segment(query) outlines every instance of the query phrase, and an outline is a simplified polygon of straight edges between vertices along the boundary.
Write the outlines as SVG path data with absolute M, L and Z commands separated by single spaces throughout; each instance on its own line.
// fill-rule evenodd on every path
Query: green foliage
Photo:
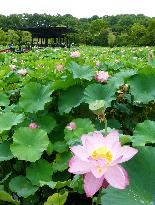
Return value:
M 128 172 L 130 179 L 130 185 L 124 190 L 119 190 L 112 188 L 107 189 L 106 194 L 103 194 L 101 200 L 101 204 L 104 205 L 104 204 L 109 205 L 113 204 L 118 205 L 131 205 L 131 204 L 135 205 L 139 205 L 143 204 L 148 205 L 152 204 L 153 205 L 155 201 L 154 190 L 155 190 L 154 175 L 155 169 L 155 165 L 152 160 L 155 156 L 155 148 L 148 147 L 144 148 L 144 147 L 140 149 L 138 154 L 134 157 L 134 159 L 130 161 L 125 164 L 125 167 Z
M 38 187 L 37 186 L 33 186 L 29 180 L 28 180 L 23 176 L 18 176 L 12 179 L 11 180 L 9 184 L 9 188 L 10 188 L 12 192 L 16 192 L 18 195 L 19 196 L 26 198 L 29 196 L 34 194 L 38 189 Z
M 49 133 L 55 128 L 57 124 L 56 125 L 56 120 L 52 117 L 50 115 L 47 115 L 43 116 L 39 116 L 39 117 L 36 121 L 39 127 L 44 130 L 48 133 Z
M 45 160 L 40 159 L 40 160 L 34 163 L 33 163 L 28 167 L 27 167 L 26 171 L 26 175 L 29 180 L 30 180 L 33 185 L 35 185 L 39 186 L 41 181 L 49 181 L 51 180 L 52 172 L 52 167 L 50 163 L 49 163 Z
M 4 93 L 0 93 L 0 106 L 5 106 L 9 105 L 9 100 L 8 96 Z
M 137 124 L 135 130 L 134 129 L 134 134 L 132 138 L 133 144 L 135 146 L 145 146 L 145 144 L 150 143 L 155 143 L 155 123 L 154 121 L 146 120 L 142 123 Z
M 0 144 L 0 161 L 4 161 L 12 159 L 14 157 L 11 152 L 10 149 L 10 142 L 7 141 Z
M 83 101 L 83 96 L 84 88 L 80 86 L 75 86 L 71 87 L 65 91 L 63 91 L 61 96 L 59 98 L 59 103 L 58 103 L 60 114 L 67 113 L 69 113 L 70 112 L 72 108 L 79 106 Z
M 56 156 L 56 158 L 53 163 L 53 171 L 55 172 L 60 171 L 61 172 L 67 169 L 68 167 L 68 161 L 71 157 L 71 153 L 69 152 L 65 152 L 61 154 L 58 153 Z
M 133 205 L 154 203 L 153 194 L 154 186 L 153 182 L 154 166 L 154 153 L 155 133 L 154 129 L 155 125 L 155 100 L 154 83 L 155 75 L 154 68 L 155 56 L 154 58 L 155 51 L 154 47 L 128 48 L 123 47 L 121 48 L 92 47 L 78 46 L 81 57 L 74 59 L 70 57 L 70 53 L 76 50 L 76 48 L 65 49 L 49 48 L 36 50 L 18 55 L 15 53 L 0 53 L 0 172 L 0 199 L 3 204 L 20 203 L 24 205 L 40 204 L 80 203 L 80 200 L 86 199 L 86 205 L 89 200 L 84 196 L 83 175 L 71 175 L 68 171 L 68 163 L 72 156 L 70 149 L 71 146 L 81 144 L 81 136 L 99 130 L 104 133 L 106 123 L 100 121 L 106 117 L 107 121 L 108 131 L 112 129 L 117 129 L 120 133 L 119 137 L 122 145 L 140 146 L 138 155 L 130 161 L 124 164 L 125 168 L 129 173 L 130 185 L 126 190 L 119 191 L 109 187 L 102 192 L 102 204 L 106 204 Z M 124 20 L 119 16 L 116 23 L 115 18 L 107 17 L 106 22 L 116 30 L 105 28 L 99 33 L 91 35 L 86 29 L 90 29 L 90 23 L 100 17 L 94 16 L 89 22 L 85 19 L 80 19 L 82 29 L 86 32 L 82 35 L 76 34 L 80 41 L 91 43 L 107 45 L 108 41 L 108 36 L 112 31 L 116 38 L 115 44 L 118 43 L 118 34 L 125 32 L 130 38 L 129 29 L 126 25 L 131 27 L 134 21 L 126 16 Z M 97 82 L 95 78 L 96 71 L 105 71 L 109 73 L 109 77 L 106 83 Z M 66 16 L 69 22 L 78 26 L 77 19 L 72 19 L 72 16 Z M 19 75 L 17 71 L 25 67 L 28 73 L 24 76 Z M 19 19 L 14 15 L 10 17 L 10 24 L 14 25 Z M 39 23 L 41 20 L 40 15 L 32 15 L 32 19 Z M 65 67 L 61 72 L 57 71 L 56 64 L 61 64 Z M 137 19 L 142 19 L 141 24 L 145 26 L 142 22 L 146 18 L 137 15 Z M 11 65 L 15 65 L 17 69 L 12 72 Z M 148 23 L 149 29 L 153 23 Z M 129 38 L 124 40 L 129 44 Z M 72 203 L 72 196 L 76 196 Z M 30 124 L 35 126 L 30 128 Z M 17 34 L 21 35 L 22 31 Z M 67 194 L 69 197 L 67 201 Z
M 22 107 L 25 112 L 35 113 L 36 112 L 40 110 L 43 110 L 46 103 L 51 101 L 51 97 L 50 96 L 52 93 L 49 87 L 50 86 L 45 86 L 35 82 L 33 82 L 26 85 L 26 86 L 21 89 L 21 97 L 19 102 L 19 106 Z
M 56 141 L 53 145 L 53 150 L 59 153 L 63 153 L 63 152 L 67 151 L 68 147 L 65 142 L 66 141 Z
M 142 102 L 142 103 L 146 104 L 150 102 L 155 100 L 155 96 L 154 83 L 155 75 L 151 75 L 137 74 L 130 79 L 128 83 L 130 86 L 130 91 L 131 93 L 134 97 L 134 101 L 136 101 L 140 103 Z
M 73 73 L 73 78 L 75 79 L 77 78 L 82 79 L 91 80 L 95 74 L 95 70 L 91 67 L 87 66 L 82 66 L 80 65 L 75 62 L 71 62 L 68 69 Z
M 20 160 L 24 160 L 32 162 L 34 162 L 40 158 L 44 150 L 46 150 L 49 143 L 49 140 L 47 134 L 44 130 L 39 129 L 23 128 L 22 127 L 18 129 L 13 136 L 13 143 L 11 146 L 11 151 L 15 157 L 16 157 Z
M 65 192 L 61 194 L 62 193 L 56 193 L 49 197 L 47 201 L 47 202 L 44 203 L 44 205 L 64 205 L 64 203 L 65 203 L 67 199 L 68 193 L 66 190 Z
M 78 118 L 74 120 L 71 121 L 74 122 L 76 124 L 77 128 L 74 130 L 68 130 L 66 127 L 64 131 L 65 133 L 65 137 L 66 143 L 70 146 L 72 146 L 78 143 L 80 143 L 80 137 L 84 134 L 86 134 L 95 130 L 95 128 L 91 121 L 89 119 L 85 118 L 81 119 L 83 118 Z
M 155 39 L 154 41 L 155 31 L 154 27 L 155 23 L 155 17 L 148 17 L 141 14 L 136 15 L 132 14 L 128 14 L 112 16 L 108 16 L 106 15 L 102 17 L 96 16 L 96 15 L 89 18 L 81 18 L 79 19 L 69 14 L 63 15 L 57 14 L 59 15 L 36 14 L 16 14 L 5 16 L 0 14 L 0 28 L 1 26 L 0 35 L 0 45 L 6 45 L 12 42 L 15 46 L 21 43 L 24 45 L 31 41 L 31 36 L 29 32 L 25 31 L 18 31 L 17 28 L 23 27 L 62 26 L 68 26 L 76 30 L 76 33 L 68 34 L 70 41 L 78 45 L 81 44 L 103 46 L 113 45 L 120 46 L 128 46 L 132 45 L 137 46 L 150 46 L 155 45 Z M 117 41 L 114 41 L 115 36 Z M 110 40 L 108 39 L 113 39 L 112 41 Z
M 107 84 L 107 85 L 96 84 L 92 84 L 87 87 L 86 88 L 84 94 L 84 100 L 87 104 L 88 103 L 98 100 L 104 100 L 105 102 L 105 107 L 107 107 L 111 106 L 111 101 L 114 100 L 116 90 L 114 86 L 112 85 Z
M 5 113 L 0 113 L 0 133 L 6 130 L 10 130 L 12 126 L 16 125 L 21 122 L 23 121 L 23 116 L 24 118 L 23 114 L 17 114 L 12 112 L 9 112 Z
M 2 201 L 9 202 L 13 204 L 17 204 L 15 205 L 19 204 L 19 202 L 13 199 L 11 195 L 4 190 L 2 185 L 0 185 L 0 201 Z

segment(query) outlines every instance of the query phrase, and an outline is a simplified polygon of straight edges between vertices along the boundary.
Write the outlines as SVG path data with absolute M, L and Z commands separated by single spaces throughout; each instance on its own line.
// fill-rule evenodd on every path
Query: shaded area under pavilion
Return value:
M 70 41 L 68 34 L 72 33 L 76 33 L 74 32 L 76 31 L 71 28 L 63 26 L 58 26 L 54 27 L 26 27 L 18 28 L 18 30 L 27 31 L 29 31 L 32 35 L 32 40 L 31 45 L 32 47 L 36 46 L 41 47 L 70 47 L 71 42 Z

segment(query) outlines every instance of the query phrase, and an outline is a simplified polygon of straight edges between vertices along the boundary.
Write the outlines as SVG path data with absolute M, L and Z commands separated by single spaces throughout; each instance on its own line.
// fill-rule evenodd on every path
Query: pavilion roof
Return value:
M 61 26 L 51 27 L 53 26 L 47 27 L 44 26 L 40 27 L 22 27 L 18 28 L 18 30 L 29 31 L 32 35 L 34 37 L 57 37 L 62 36 L 69 33 L 73 33 L 76 31 L 73 29 L 65 26 Z

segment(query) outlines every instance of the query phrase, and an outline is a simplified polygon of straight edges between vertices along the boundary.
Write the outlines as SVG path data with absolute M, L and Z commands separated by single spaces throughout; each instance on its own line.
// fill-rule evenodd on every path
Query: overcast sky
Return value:
M 155 0 L 0 0 L 0 14 L 9 15 L 9 14 L 30 13 L 45 13 L 53 15 L 56 15 L 57 13 L 62 15 L 66 14 L 70 14 L 74 16 L 79 18 L 84 17 L 90 17 L 94 15 L 102 16 L 106 15 L 127 14 L 143 14 L 151 17 L 155 16 Z

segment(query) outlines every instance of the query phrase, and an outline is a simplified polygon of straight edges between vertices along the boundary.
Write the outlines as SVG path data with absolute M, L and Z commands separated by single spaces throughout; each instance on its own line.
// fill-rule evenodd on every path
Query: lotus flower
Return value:
M 13 58 L 15 59 L 12 59 L 12 62 L 17 62 L 17 59 Z
M 84 175 L 84 189 L 87 197 L 91 197 L 102 187 L 106 188 L 109 183 L 112 187 L 120 189 L 125 189 L 129 182 L 128 175 L 125 169 L 120 166 L 121 163 L 127 161 L 133 157 L 137 153 L 137 149 L 133 148 L 129 146 L 121 146 L 119 139 L 119 135 L 117 131 L 111 131 L 108 135 L 104 137 L 100 132 L 94 132 L 90 134 L 84 135 L 81 137 L 82 145 L 79 145 L 71 147 L 71 150 L 74 155 L 69 162 L 69 172 L 75 174 L 80 174 Z
M 97 80 L 95 81 L 102 82 L 100 83 L 105 82 L 108 80 L 109 76 L 108 72 L 102 71 L 97 71 L 95 79 Z
M 27 74 L 27 70 L 25 69 L 20 69 L 20 71 L 19 69 L 17 73 L 22 76 L 25 76 Z
M 71 122 L 65 127 L 69 130 L 73 130 L 77 128 L 76 124 L 73 122 Z
M 71 51 L 70 57 L 75 58 L 79 58 L 80 56 L 80 52 L 78 51 L 73 51 L 72 53 Z
M 30 123 L 28 127 L 32 129 L 34 129 L 38 127 L 38 125 L 34 122 L 32 123 Z
M 96 66 L 99 67 L 103 64 L 99 61 L 96 61 Z
M 58 72 L 62 72 L 64 68 L 64 65 L 60 64 L 58 64 L 56 65 L 56 69 Z
M 14 71 L 16 70 L 16 65 L 10 64 L 9 66 L 13 72 Z

